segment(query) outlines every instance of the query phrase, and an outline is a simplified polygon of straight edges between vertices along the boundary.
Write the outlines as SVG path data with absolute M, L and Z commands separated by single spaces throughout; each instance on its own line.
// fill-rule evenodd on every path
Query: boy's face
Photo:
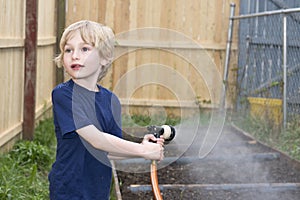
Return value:
M 101 60 L 97 49 L 90 44 L 84 42 L 81 37 L 79 31 L 75 31 L 67 42 L 64 48 L 63 65 L 67 73 L 74 79 L 85 79 L 88 81 L 97 81 L 99 73 L 101 72 Z

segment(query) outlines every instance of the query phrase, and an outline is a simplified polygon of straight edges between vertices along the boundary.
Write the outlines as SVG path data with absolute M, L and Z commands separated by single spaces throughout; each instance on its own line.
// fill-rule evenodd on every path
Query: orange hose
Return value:
M 152 161 L 150 168 L 151 178 L 152 189 L 153 191 L 155 200 L 163 200 L 162 196 L 160 192 L 160 189 L 158 184 L 157 169 L 156 161 Z

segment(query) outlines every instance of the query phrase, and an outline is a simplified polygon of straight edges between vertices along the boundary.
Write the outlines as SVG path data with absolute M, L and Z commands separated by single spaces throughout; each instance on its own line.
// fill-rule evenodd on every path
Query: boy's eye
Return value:
M 64 52 L 66 53 L 70 53 L 71 51 L 71 49 L 65 49 Z
M 83 46 L 82 51 L 85 52 L 89 51 L 89 48 L 88 47 L 84 47 Z

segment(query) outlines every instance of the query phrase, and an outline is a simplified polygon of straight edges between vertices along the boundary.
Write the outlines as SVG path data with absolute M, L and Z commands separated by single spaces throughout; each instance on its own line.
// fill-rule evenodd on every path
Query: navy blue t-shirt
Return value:
M 81 138 L 75 131 L 89 125 L 95 125 L 99 130 L 122 138 L 121 123 L 121 107 L 118 98 L 110 91 L 98 85 L 99 92 L 90 91 L 78 85 L 72 79 L 57 86 L 52 92 L 53 112 L 55 129 L 57 140 L 57 145 L 56 160 L 49 174 L 50 190 L 50 200 L 102 200 L 109 199 L 112 172 L 109 160 L 107 157 L 107 152 L 95 149 L 88 143 Z

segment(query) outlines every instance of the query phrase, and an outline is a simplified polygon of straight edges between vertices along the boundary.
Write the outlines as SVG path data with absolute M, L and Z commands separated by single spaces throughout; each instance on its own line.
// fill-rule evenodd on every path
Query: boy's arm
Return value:
M 118 160 L 134 158 L 137 156 L 132 156 L 127 154 L 127 155 L 122 154 L 124 153 L 109 152 L 108 157 L 111 160 Z M 143 141 L 142 140 L 142 145 L 146 143 L 149 143 L 150 139 L 151 141 L 156 140 L 156 144 L 157 143 L 163 146 L 164 144 L 164 140 L 162 135 L 161 138 L 162 139 L 157 140 L 157 138 L 153 137 L 153 134 L 147 134 L 146 136 L 145 134 Z M 131 143 L 137 144 L 139 143 L 135 143 L 133 142 Z M 130 142 L 130 141 L 125 140 L 125 141 Z M 162 159 L 163 158 L 159 159 L 162 160 Z M 145 159 L 147 159 L 146 157 Z
M 142 157 L 146 159 L 155 160 L 163 160 L 163 144 L 164 140 L 161 138 L 156 139 L 154 135 L 146 135 L 142 143 L 137 143 L 129 141 L 122 139 L 110 134 L 99 131 L 94 125 L 89 125 L 84 127 L 77 130 L 78 134 L 95 148 L 108 152 L 111 158 L 117 159 L 137 157 Z M 157 143 L 150 142 L 149 140 L 156 141 Z
M 118 160 L 129 159 L 133 157 L 125 156 L 127 157 L 123 156 L 120 156 L 114 155 L 110 153 L 109 152 L 108 157 L 110 160 Z

